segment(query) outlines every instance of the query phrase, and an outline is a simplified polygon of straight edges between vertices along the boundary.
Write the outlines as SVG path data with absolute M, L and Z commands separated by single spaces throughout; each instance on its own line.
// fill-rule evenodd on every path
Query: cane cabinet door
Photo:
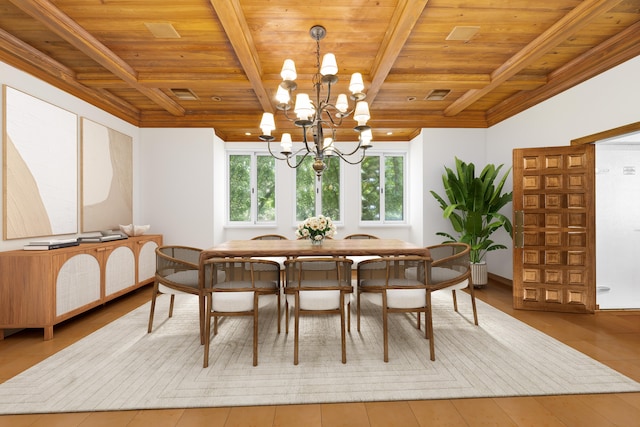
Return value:
M 58 272 L 54 271 L 55 277 L 55 316 L 58 317 L 64 316 L 78 309 L 92 305 L 97 305 L 101 297 L 101 279 L 100 264 L 97 258 L 91 254 L 84 251 L 76 253 L 67 253 L 54 256 L 54 265 L 59 267 Z
M 139 283 L 147 283 L 155 277 L 156 265 L 155 249 L 161 245 L 161 236 L 150 236 L 149 238 L 140 240 L 138 243 L 138 275 L 137 279 Z
M 515 308 L 546 311 L 587 313 L 595 311 L 595 150 L 592 144 L 574 146 L 520 149 L 513 150 L 513 162 L 514 252 L 513 295 Z
M 110 247 L 105 251 L 106 260 L 105 261 L 105 297 L 120 293 L 126 289 L 133 287 L 137 284 L 135 274 L 135 257 L 132 245 L 128 243 L 121 243 L 116 246 Z

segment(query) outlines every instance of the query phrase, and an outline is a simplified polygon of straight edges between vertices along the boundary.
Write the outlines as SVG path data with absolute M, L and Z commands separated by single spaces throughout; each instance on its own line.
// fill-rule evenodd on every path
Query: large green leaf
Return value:
M 443 217 L 449 219 L 454 230 L 458 235 L 454 236 L 444 232 L 435 233 L 454 241 L 459 241 L 467 243 L 472 247 L 471 258 L 474 263 L 480 261 L 488 251 L 505 248 L 504 245 L 495 244 L 489 237 L 496 231 L 502 228 L 511 233 L 512 225 L 508 217 L 498 212 L 512 200 L 512 193 L 503 193 L 503 188 L 511 168 L 509 168 L 495 185 L 504 165 L 495 166 L 489 163 L 482 170 L 479 176 L 475 176 L 475 164 L 467 163 L 455 157 L 455 170 L 450 168 L 446 167 L 442 179 L 446 199 L 431 189 L 430 193 L 437 201 L 443 211 Z

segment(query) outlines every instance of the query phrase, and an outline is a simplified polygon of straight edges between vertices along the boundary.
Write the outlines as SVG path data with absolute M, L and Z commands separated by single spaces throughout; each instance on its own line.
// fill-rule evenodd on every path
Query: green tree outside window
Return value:
M 383 155 L 368 155 L 361 164 L 361 222 L 392 222 L 405 221 L 405 183 L 405 155 L 385 154 Z
M 312 167 L 314 159 L 310 156 L 307 156 L 296 170 L 296 221 L 302 221 L 311 216 L 316 216 L 321 214 L 329 217 L 334 221 L 340 221 L 341 215 L 341 207 L 340 180 L 341 164 L 338 159 L 327 159 L 327 167 L 324 171 L 322 176 L 319 181 Z M 300 156 L 295 160 L 300 162 Z M 320 194 L 320 198 L 315 196 Z
M 276 218 L 275 195 L 275 159 L 268 155 L 263 155 L 255 153 L 249 154 L 230 154 L 228 162 L 229 201 L 229 222 L 245 222 L 250 223 L 275 222 Z

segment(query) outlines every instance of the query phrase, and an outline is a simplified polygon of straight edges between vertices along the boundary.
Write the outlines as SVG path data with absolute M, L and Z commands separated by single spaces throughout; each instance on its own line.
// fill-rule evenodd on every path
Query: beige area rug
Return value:
M 168 296 L 159 297 L 154 333 L 146 334 L 149 308 L 146 304 L 8 381 L 0 385 L 0 414 L 199 407 L 457 398 L 640 391 L 640 384 L 480 301 L 478 305 L 480 327 L 473 326 L 469 298 L 460 295 L 460 315 L 453 311 L 450 293 L 434 294 L 435 362 L 428 360 L 428 342 L 415 326 L 415 317 L 397 314 L 390 319 L 389 363 L 383 363 L 380 308 L 370 305 L 364 306 L 361 333 L 356 332 L 354 315 L 351 332 L 347 337 L 347 364 L 341 364 L 339 321 L 337 316 L 302 317 L 301 321 L 300 364 L 293 366 L 293 332 L 276 334 L 275 304 L 261 311 L 258 367 L 252 367 L 251 318 L 227 318 L 221 321 L 219 335 L 213 338 L 209 368 L 202 369 L 203 348 L 199 343 L 196 297 L 178 296 L 173 318 L 167 319 Z

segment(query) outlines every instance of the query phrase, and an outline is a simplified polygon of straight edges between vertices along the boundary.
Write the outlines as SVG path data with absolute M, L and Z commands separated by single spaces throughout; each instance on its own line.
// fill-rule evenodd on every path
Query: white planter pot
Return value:
M 478 263 L 470 263 L 471 269 L 471 273 L 473 285 L 476 287 L 486 286 L 488 282 L 488 270 L 487 265 L 485 261 L 482 261 Z

